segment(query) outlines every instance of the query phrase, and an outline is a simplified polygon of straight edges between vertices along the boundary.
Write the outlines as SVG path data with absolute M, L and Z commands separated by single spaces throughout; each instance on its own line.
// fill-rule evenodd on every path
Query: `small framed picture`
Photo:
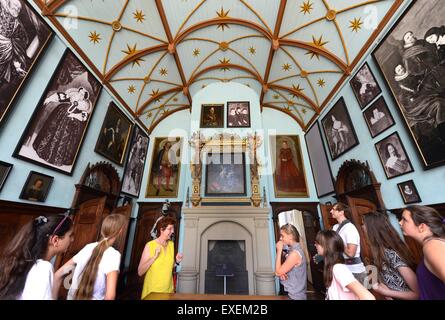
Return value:
M 394 133 L 375 144 L 376 149 L 387 177 L 389 179 L 403 175 L 414 171 L 414 170 L 403 145 L 397 132 Z
M 409 181 L 402 182 L 397 185 L 404 202 L 404 204 L 409 204 L 421 202 L 421 199 L 413 181 L 414 180 L 407 180 Z
M 247 100 L 243 102 L 227 102 L 227 127 L 229 128 L 234 127 L 232 128 L 241 127 L 251 127 L 250 120 L 250 104 Z
M 394 125 L 396 124 L 382 95 L 381 97 L 376 100 L 363 114 L 369 130 L 373 139 L 375 137 Z
M 13 164 L 8 163 L 1 161 L 0 162 L 0 191 L 1 191 L 4 184 L 11 170 L 12 170 Z
M 224 128 L 224 104 L 203 104 L 201 107 L 201 113 L 200 128 Z
M 22 189 L 21 193 L 19 197 L 21 199 L 32 201 L 41 202 L 45 201 L 54 178 L 50 176 L 40 173 L 33 171 L 31 171 L 28 176 L 27 180 Z
M 375 78 L 372 72 L 367 63 L 365 63 L 359 70 L 351 80 L 350 84 L 355 95 L 359 103 L 361 109 L 363 109 L 382 92 L 382 91 Z

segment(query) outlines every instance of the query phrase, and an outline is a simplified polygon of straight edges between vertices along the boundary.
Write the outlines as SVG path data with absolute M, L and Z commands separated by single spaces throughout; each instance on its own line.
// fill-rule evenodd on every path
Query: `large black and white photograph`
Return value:
M 404 202 L 404 204 L 409 204 L 421 202 L 421 199 L 413 180 L 407 180 L 409 181 L 402 182 L 397 185 L 399 189 L 401 195 Z
M 376 149 L 385 172 L 387 178 L 389 179 L 397 177 L 414 171 L 411 163 L 404 147 L 397 132 L 394 133 L 375 144 Z
M 379 97 L 363 114 L 367 125 L 372 137 L 373 138 L 385 131 L 396 124 L 390 112 L 383 96 Z
M 329 149 L 332 160 L 334 160 L 354 147 L 359 144 L 359 142 L 352 124 L 351 119 L 346 107 L 345 101 L 342 96 L 321 121 L 325 136 L 328 142 Z
M 114 102 L 110 102 L 95 146 L 95 151 L 108 159 L 119 165 L 122 165 L 124 160 L 129 139 L 130 139 L 131 129 L 133 125 L 129 118 L 120 110 Z
M 135 197 L 139 196 L 140 189 L 144 170 L 145 163 L 147 155 L 147 150 L 149 142 L 149 138 L 145 132 L 136 125 L 134 127 L 132 139 L 130 145 L 130 150 L 125 169 L 122 183 L 121 192 Z
M 16 98 L 31 72 L 35 64 L 52 37 L 53 33 L 49 27 L 26 1 L 20 0 L 0 0 L 0 124 L 2 123 Z
M 445 8 L 443 0 L 419 0 L 413 2 L 383 40 L 373 53 L 374 57 L 384 76 L 392 92 L 426 169 L 445 164 L 445 26 Z
M 357 99 L 359 103 L 361 109 L 363 109 L 381 93 L 382 91 L 378 83 L 369 67 L 369 66 L 366 62 L 351 80 L 350 84 Z
M 70 51 L 66 50 L 60 62 L 40 100 L 14 152 L 14 156 L 66 174 L 71 175 L 86 131 L 100 93 L 101 86 L 99 82 Z

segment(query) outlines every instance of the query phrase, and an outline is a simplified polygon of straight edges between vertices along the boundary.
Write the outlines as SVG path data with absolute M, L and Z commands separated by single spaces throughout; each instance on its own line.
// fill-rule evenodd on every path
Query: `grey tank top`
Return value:
M 301 245 L 298 243 L 293 246 L 289 249 L 289 254 L 293 251 L 295 251 L 301 256 L 302 260 L 301 264 L 292 268 L 287 274 L 288 278 L 287 280 L 280 280 L 285 289 L 288 293 L 289 297 L 293 300 L 306 300 L 307 298 L 306 294 L 307 286 L 307 264 L 305 255 Z

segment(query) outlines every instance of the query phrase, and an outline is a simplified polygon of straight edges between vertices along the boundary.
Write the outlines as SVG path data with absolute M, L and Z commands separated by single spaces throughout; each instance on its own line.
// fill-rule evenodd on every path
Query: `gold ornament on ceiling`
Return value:
M 300 7 L 302 9 L 299 11 L 305 14 L 303 15 L 310 14 L 313 9 L 313 4 L 310 0 L 303 2 L 302 6 L 301 4 Z
M 292 70 L 292 66 L 288 63 L 286 63 L 282 65 L 282 70 L 286 71 L 290 71 L 291 68 Z
M 159 73 L 161 76 L 167 76 L 168 72 L 169 71 L 165 68 L 160 68 Z
M 256 53 L 256 49 L 252 46 L 248 49 L 251 55 L 255 55 Z
M 129 93 L 132 94 L 136 91 L 136 89 L 134 85 L 130 85 L 127 90 L 128 90 Z
M 133 14 L 133 18 L 138 22 L 143 23 L 143 22 L 145 19 L 145 15 L 142 10 L 136 10 Z
M 88 37 L 90 38 L 90 42 L 93 42 L 93 44 L 99 43 L 101 39 L 100 34 L 99 34 L 95 31 L 91 31 Z
M 325 80 L 323 78 L 319 78 L 317 82 L 318 86 L 320 87 L 324 87 L 326 84 Z
M 151 118 L 152 116 L 152 112 L 148 112 L 147 115 L 147 119 Z
M 228 65 L 230 63 L 230 59 L 227 59 L 225 56 L 222 61 L 220 58 L 219 61 L 222 65 Z M 229 71 L 230 69 L 231 68 L 227 66 L 223 66 L 219 69 L 221 70 L 225 72 L 225 71 Z
M 304 88 L 302 88 L 301 89 L 300 84 L 296 84 L 298 85 L 296 87 L 293 83 L 292 86 L 292 87 L 295 92 L 299 94 L 302 94 L 302 91 L 304 91 Z M 296 94 L 292 92 L 292 93 L 289 94 L 296 98 L 298 98 L 300 97 Z
M 273 97 L 276 101 L 277 100 L 281 97 L 277 94 L 274 94 Z
M 361 20 L 360 16 L 357 20 L 357 18 L 354 18 L 354 20 L 349 20 L 350 24 L 349 28 L 351 28 L 352 32 L 358 32 L 360 30 L 363 23 Z
M 322 34 L 317 40 L 314 35 L 313 37 L 312 35 L 313 42 L 312 40 L 312 44 L 316 46 L 317 47 L 321 48 L 328 43 L 330 42 L 328 41 L 323 41 L 322 37 L 324 36 Z M 310 56 L 311 61 L 315 56 L 319 61 L 319 53 L 312 51 L 310 51 L 305 54 Z
M 193 56 L 196 57 L 200 54 L 200 49 L 199 48 L 195 48 L 193 51 Z
M 159 93 L 159 89 L 152 89 L 152 93 L 150 93 L 150 96 L 155 100 L 153 101 L 158 102 L 161 100 L 158 97 Z
M 128 44 L 127 45 L 127 50 L 120 50 L 128 56 L 135 54 L 137 51 L 137 44 L 135 43 L 133 47 L 129 47 L 131 46 Z M 140 66 L 140 62 L 145 61 L 143 58 L 138 58 L 132 61 L 132 66 L 133 68 L 136 63 L 139 67 Z
M 225 12 L 222 6 L 220 12 L 216 11 L 218 18 L 222 19 L 226 19 L 228 18 L 228 14 L 230 11 L 230 9 L 226 11 Z M 217 29 L 220 28 L 224 31 L 224 28 L 230 28 L 229 24 L 225 23 L 220 23 L 219 25 L 218 23 Z
M 304 108 L 302 108 L 301 111 L 304 115 L 305 114 L 307 113 L 307 110 Z

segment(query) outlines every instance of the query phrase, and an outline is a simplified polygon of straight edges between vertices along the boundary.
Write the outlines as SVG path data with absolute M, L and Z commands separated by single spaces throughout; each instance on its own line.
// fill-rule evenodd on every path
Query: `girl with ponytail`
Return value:
M 120 264 L 121 254 L 111 246 L 116 242 L 116 240 L 122 232 L 126 224 L 127 220 L 122 214 L 110 214 L 102 221 L 101 233 L 102 239 L 98 242 L 88 244 L 63 266 L 57 271 L 56 276 L 61 279 L 66 275 L 74 268 L 72 283 L 68 293 L 67 299 L 72 300 L 114 300 L 116 295 L 116 288 Z
M 65 252 L 73 239 L 73 224 L 67 213 L 66 215 L 41 216 L 31 221 L 22 228 L 5 248 L 0 256 L 0 300 L 12 300 L 16 299 L 27 300 L 51 300 L 56 298 L 53 286 L 54 277 L 53 266 L 50 261 L 58 254 Z

